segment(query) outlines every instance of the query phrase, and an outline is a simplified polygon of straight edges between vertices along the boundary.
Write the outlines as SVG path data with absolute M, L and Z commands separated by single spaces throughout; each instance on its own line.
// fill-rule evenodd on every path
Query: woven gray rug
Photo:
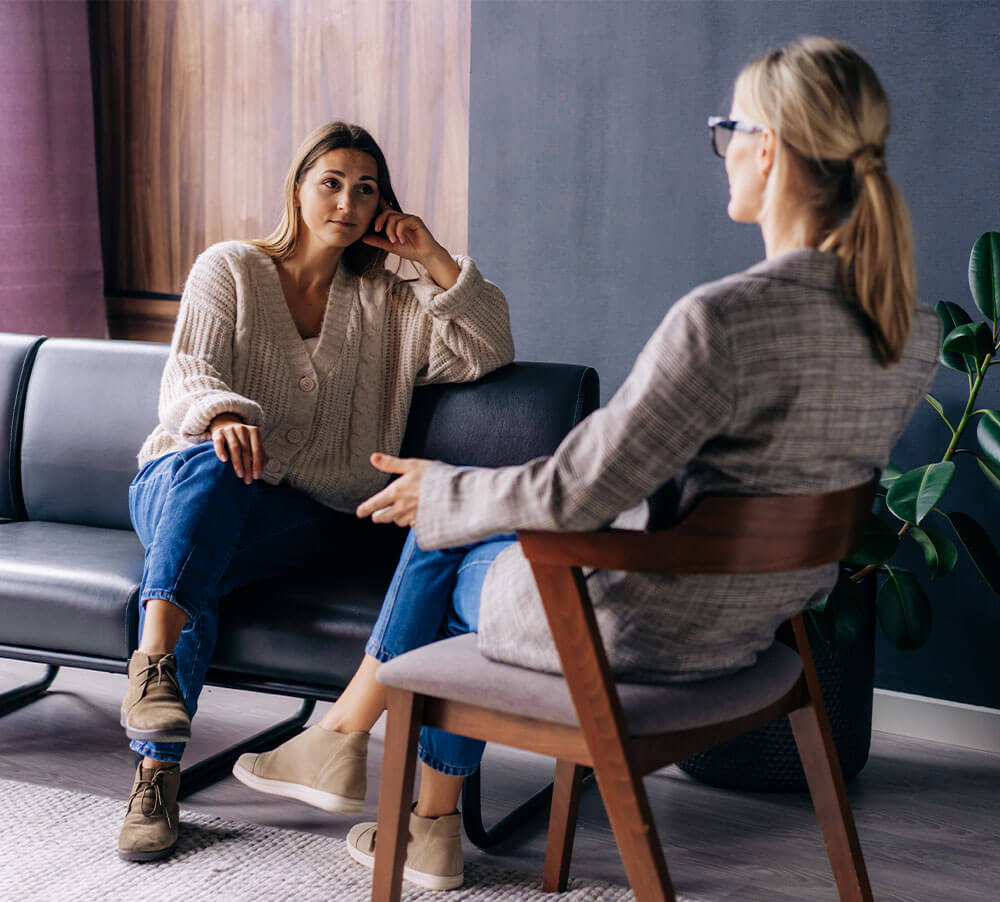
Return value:
M 329 900 L 333 902 L 359 902 L 370 899 L 370 872 L 349 857 L 342 839 L 251 824 L 240 824 L 181 808 L 182 831 L 176 854 L 166 862 L 137 864 L 120 861 L 115 851 L 123 805 L 118 800 L 0 779 L 0 900 L 102 900 L 132 902 L 148 898 L 161 902 L 221 902 L 231 900 Z M 458 891 L 432 892 L 404 883 L 404 900 L 449 900 L 563 902 L 622 902 L 635 898 L 629 889 L 597 881 L 572 878 L 567 892 L 557 897 L 539 892 L 540 876 L 521 875 L 487 865 L 471 864 L 466 867 L 466 885 Z

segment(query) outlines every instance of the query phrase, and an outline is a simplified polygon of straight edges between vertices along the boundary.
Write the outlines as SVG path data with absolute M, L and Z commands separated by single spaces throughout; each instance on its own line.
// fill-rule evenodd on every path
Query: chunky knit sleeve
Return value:
M 506 299 L 499 287 L 484 279 L 471 258 L 458 256 L 460 272 L 456 285 L 444 290 L 425 274 L 415 281 L 397 281 L 395 288 L 400 308 L 409 322 L 407 340 L 422 343 L 427 362 L 416 377 L 416 384 L 472 381 L 513 360 L 514 348 Z
M 236 321 L 237 290 L 232 271 L 223 253 L 210 247 L 196 260 L 186 282 L 173 335 L 171 350 L 162 378 L 159 405 L 159 417 L 164 428 L 176 438 L 191 442 L 209 440 L 208 425 L 221 413 L 234 413 L 251 425 L 259 425 L 263 415 L 259 404 L 237 393 L 232 387 L 233 340 Z

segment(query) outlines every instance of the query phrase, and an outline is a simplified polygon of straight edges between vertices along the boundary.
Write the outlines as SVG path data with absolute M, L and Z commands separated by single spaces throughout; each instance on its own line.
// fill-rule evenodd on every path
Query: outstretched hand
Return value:
M 385 473 L 400 474 L 396 480 L 358 506 L 355 514 L 360 518 L 370 517 L 374 523 L 394 523 L 403 527 L 412 526 L 416 519 L 419 501 L 419 490 L 423 474 L 433 461 L 412 458 L 404 459 L 381 453 L 373 453 L 370 459 L 372 466 Z

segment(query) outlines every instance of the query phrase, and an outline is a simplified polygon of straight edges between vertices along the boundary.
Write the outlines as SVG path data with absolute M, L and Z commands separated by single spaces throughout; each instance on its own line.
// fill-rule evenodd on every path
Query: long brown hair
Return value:
M 903 197 L 887 172 L 884 155 L 890 120 L 888 99 L 873 69 L 855 50 L 840 41 L 806 36 L 751 62 L 738 77 L 734 93 L 746 110 L 776 132 L 779 148 L 768 184 L 769 191 L 787 175 L 783 158 L 786 152 L 800 159 L 813 189 L 808 200 L 822 223 L 820 249 L 839 255 L 844 289 L 853 296 L 871 323 L 873 343 L 885 365 L 899 361 L 909 330 L 916 294 L 910 218 Z
M 294 254 L 299 235 L 300 223 L 299 209 L 295 204 L 295 188 L 323 155 L 332 150 L 343 148 L 364 152 L 375 160 L 377 167 L 377 184 L 381 201 L 390 209 L 401 210 L 392 186 L 384 154 L 370 133 L 360 126 L 339 121 L 333 121 L 318 128 L 304 140 L 295 153 L 284 182 L 284 209 L 280 223 L 272 233 L 265 238 L 249 242 L 279 262 Z M 383 268 L 388 252 L 370 246 L 359 240 L 347 247 L 341 258 L 356 275 L 362 277 Z

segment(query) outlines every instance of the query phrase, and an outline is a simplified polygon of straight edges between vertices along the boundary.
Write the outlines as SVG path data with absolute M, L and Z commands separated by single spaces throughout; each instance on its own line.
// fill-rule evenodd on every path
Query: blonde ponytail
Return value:
M 882 362 L 887 365 L 899 361 L 908 335 L 916 296 L 916 281 L 913 262 L 910 218 L 901 194 L 882 164 L 866 169 L 855 168 L 855 177 L 858 183 L 857 198 L 848 219 L 833 229 L 820 246 L 821 250 L 833 252 L 840 257 L 846 284 L 871 323 L 874 344 Z
M 899 361 L 909 332 L 916 292 L 910 219 L 903 197 L 887 173 L 883 150 L 889 130 L 889 104 L 883 89 L 871 66 L 847 44 L 823 38 L 807 37 L 793 42 L 747 65 L 736 82 L 736 94 L 746 111 L 776 131 L 780 148 L 769 188 L 782 178 L 786 154 L 799 160 L 812 190 L 807 200 L 823 227 L 818 247 L 840 257 L 842 282 L 846 293 L 854 298 L 870 322 L 874 348 L 884 366 Z

